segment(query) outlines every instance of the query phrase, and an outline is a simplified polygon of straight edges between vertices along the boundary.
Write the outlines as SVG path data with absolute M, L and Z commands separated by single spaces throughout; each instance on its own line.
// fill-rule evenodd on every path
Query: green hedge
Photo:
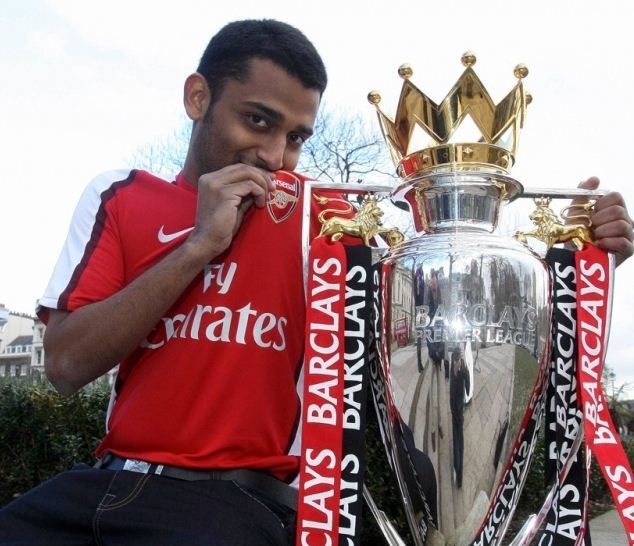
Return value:
M 539 436 L 531 466 L 523 492 L 519 502 L 518 509 L 520 513 L 534 512 L 538 510 L 546 496 L 547 492 L 544 482 L 543 474 L 544 470 L 544 441 L 542 428 Z M 590 475 L 589 492 L 591 518 L 594 514 L 593 512 L 599 512 L 613 504 L 610 491 L 598 466 L 595 458 L 593 458 Z M 629 436 L 621 439 L 624 448 L 630 461 L 634 460 L 634 437 Z
M 31 385 L 13 382 L 1 382 L 0 390 L 0 505 L 4 505 L 14 497 L 78 462 L 92 463 L 95 446 L 103 434 L 109 389 L 102 385 L 94 386 L 68 398 L 61 397 L 45 385 Z M 368 464 L 371 470 L 366 477 L 366 482 L 380 508 L 387 513 L 407 542 L 411 543 L 398 495 L 387 467 L 374 412 L 369 411 L 366 440 Z M 534 512 L 541 506 L 546 494 L 543 482 L 543 439 L 540 439 L 518 510 L 520 514 Z M 596 503 L 610 504 L 610 493 L 595 463 L 591 472 L 590 499 Z M 377 525 L 365 510 L 364 519 L 363 544 L 381 544 L 383 540 Z M 624 443 L 631 461 L 634 454 L 634 441 L 628 439 Z
M 76 463 L 94 461 L 94 450 L 104 431 L 105 415 L 109 394 L 108 387 L 94 386 L 70 397 L 62 397 L 45 385 L 30 385 L 9 381 L 0 383 L 0 505 L 4 505 L 13 498 L 62 470 L 69 468 Z

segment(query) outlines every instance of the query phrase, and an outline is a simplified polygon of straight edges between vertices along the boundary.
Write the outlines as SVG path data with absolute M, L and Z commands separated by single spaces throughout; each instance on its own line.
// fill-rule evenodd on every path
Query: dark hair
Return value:
M 204 52 L 198 65 L 197 72 L 204 76 L 214 91 L 212 101 L 217 100 L 227 79 L 232 78 L 242 82 L 248 79 L 248 63 L 253 58 L 268 59 L 285 70 L 290 75 L 298 79 L 308 88 L 318 90 L 321 95 L 327 86 L 327 76 L 323 62 L 314 46 L 303 33 L 291 25 L 273 19 L 236 21 L 226 25 L 211 39 Z

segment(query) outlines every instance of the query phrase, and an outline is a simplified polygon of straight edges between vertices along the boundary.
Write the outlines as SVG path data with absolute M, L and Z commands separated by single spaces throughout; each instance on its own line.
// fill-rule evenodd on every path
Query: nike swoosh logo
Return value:
M 171 233 L 168 234 L 164 232 L 164 226 L 162 226 L 158 232 L 158 241 L 161 243 L 167 243 L 179 238 L 186 234 L 194 229 L 194 226 L 181 230 L 177 232 Z

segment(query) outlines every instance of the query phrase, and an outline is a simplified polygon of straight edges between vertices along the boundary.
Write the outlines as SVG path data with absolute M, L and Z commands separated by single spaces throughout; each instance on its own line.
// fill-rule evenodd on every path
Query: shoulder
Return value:
M 125 189 L 140 190 L 144 187 L 167 187 L 172 186 L 172 184 L 145 171 L 133 169 L 118 169 L 103 172 L 94 177 L 88 184 L 84 190 L 80 200 L 80 204 L 92 208 L 98 203 L 103 203 L 108 201 L 112 198 L 121 193 L 120 190 Z
M 122 169 L 108 171 L 101 173 L 96 176 L 87 184 L 79 200 L 79 206 L 84 207 L 93 208 L 102 201 L 105 192 L 113 192 L 119 186 L 129 183 L 134 177 L 134 171 Z
M 129 183 L 135 179 L 139 171 L 131 169 L 118 169 L 116 170 L 111 170 L 100 173 L 89 182 L 86 188 L 86 192 L 97 193 L 101 193 L 106 190 L 110 189 L 113 185 Z
M 146 171 L 134 169 L 118 169 L 103 172 L 94 177 L 86 187 L 86 191 L 94 193 L 102 193 L 105 191 L 119 187 L 124 187 L 133 184 L 139 185 L 142 184 L 170 184 L 170 183 Z

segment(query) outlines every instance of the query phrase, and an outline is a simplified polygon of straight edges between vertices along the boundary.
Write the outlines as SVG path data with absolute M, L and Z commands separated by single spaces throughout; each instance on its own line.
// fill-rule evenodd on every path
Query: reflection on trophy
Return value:
M 546 265 L 519 240 L 493 235 L 502 205 L 522 193 L 522 187 L 510 174 L 529 97 L 524 91 L 522 81 L 529 71 L 523 66 L 515 67 L 516 85 L 497 106 L 474 71 L 475 56 L 467 52 L 461 60 L 467 68 L 441 104 L 436 104 L 411 82 L 412 69 L 404 64 L 399 70 L 403 85 L 394 120 L 383 113 L 377 91 L 367 97 L 376 106 L 381 127 L 402 182 L 392 193 L 392 201 L 409 206 L 417 236 L 392 247 L 381 261 L 381 333 L 379 343 L 380 366 L 371 372 L 382 435 L 391 467 L 395 475 L 415 544 L 490 544 L 499 541 L 508 525 L 527 472 L 535 440 L 549 358 L 550 310 L 550 282 Z M 453 142 L 464 121 L 470 117 L 479 134 L 466 141 Z M 422 149 L 410 149 L 421 129 L 433 142 Z

